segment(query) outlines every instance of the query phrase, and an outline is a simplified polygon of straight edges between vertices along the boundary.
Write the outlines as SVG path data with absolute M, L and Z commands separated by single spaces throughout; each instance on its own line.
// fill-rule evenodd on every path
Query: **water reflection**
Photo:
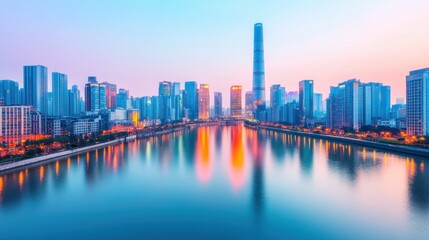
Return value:
M 371 188 L 368 182 L 375 181 L 383 187 L 378 189 L 380 196 L 396 196 L 390 200 L 400 207 L 397 211 L 407 212 L 415 222 L 424 221 L 414 215 L 428 219 L 429 205 L 429 178 L 428 161 L 421 158 L 390 153 L 379 150 L 341 143 L 269 131 L 247 129 L 241 126 L 228 127 L 216 126 L 187 129 L 174 133 L 107 147 L 69 158 L 56 160 L 44 165 L 21 169 L 0 176 L 0 211 L 13 212 L 21 206 L 40 203 L 47 199 L 48 192 L 53 193 L 52 198 L 61 196 L 58 192 L 79 191 L 73 188 L 80 183 L 91 189 L 98 189 L 107 181 L 123 181 L 123 188 L 133 184 L 127 180 L 116 178 L 137 172 L 140 177 L 151 171 L 155 177 L 160 172 L 168 176 L 179 172 L 203 188 L 199 188 L 181 178 L 168 183 L 176 189 L 164 188 L 152 194 L 162 197 L 161 191 L 178 192 L 178 187 L 189 190 L 181 192 L 180 199 L 191 202 L 205 188 L 204 196 L 210 192 L 214 209 L 220 209 L 226 206 L 246 206 L 250 210 L 256 222 L 270 221 L 270 204 L 287 191 L 288 196 L 298 195 L 308 187 L 304 182 L 323 182 L 321 191 L 326 192 L 322 197 L 324 201 L 334 201 L 328 197 L 332 186 L 336 186 L 335 194 L 349 194 L 338 198 L 353 198 L 351 202 L 339 202 L 349 209 L 354 209 L 359 202 L 360 190 Z M 231 191 L 238 196 L 246 196 L 246 202 L 237 205 L 231 204 L 215 205 L 223 200 L 233 202 L 240 198 L 230 197 Z M 296 188 L 276 189 L 279 184 L 272 181 L 286 178 Z M 154 177 L 149 184 L 157 187 L 158 178 Z M 221 184 L 226 181 L 228 190 Z M 391 217 L 388 213 L 380 211 L 379 215 L 386 214 Z M 128 191 L 138 191 L 131 187 Z M 405 206 L 400 199 L 405 199 Z M 378 196 L 368 196 L 373 199 Z M 182 211 L 175 209 L 174 213 Z M 401 224 L 409 219 L 403 219 Z

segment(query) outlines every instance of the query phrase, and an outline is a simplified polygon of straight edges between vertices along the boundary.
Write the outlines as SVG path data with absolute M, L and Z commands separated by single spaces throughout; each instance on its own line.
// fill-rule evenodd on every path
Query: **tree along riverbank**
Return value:
M 248 128 L 259 130 L 260 129 L 270 130 L 278 132 L 282 132 L 288 134 L 310 137 L 313 138 L 329 140 L 341 142 L 354 144 L 378 149 L 386 150 L 399 153 L 415 155 L 416 156 L 425 157 L 429 158 L 429 149 L 425 148 L 415 147 L 396 144 L 392 144 L 370 141 L 340 136 L 329 135 L 317 133 L 295 131 L 278 127 L 265 126 L 263 125 L 245 123 L 244 126 Z

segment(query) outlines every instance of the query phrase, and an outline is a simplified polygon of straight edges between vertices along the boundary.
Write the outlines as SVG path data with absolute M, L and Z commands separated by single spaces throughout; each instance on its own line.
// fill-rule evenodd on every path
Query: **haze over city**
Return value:
M 123 2 L 89 1 L 85 2 L 63 1 L 0 1 L 0 44 L 2 48 L 0 62 L 1 78 L 15 80 L 22 86 L 22 65 L 41 64 L 47 66 L 49 72 L 57 71 L 67 73 L 70 85 L 77 84 L 82 88 L 88 77 L 94 75 L 100 80 L 115 83 L 126 89 L 134 96 L 152 95 L 156 93 L 159 82 L 163 80 L 184 82 L 190 80 L 210 84 L 211 91 L 228 92 L 231 84 L 242 84 L 244 92 L 252 89 L 252 71 L 253 23 L 264 22 L 265 62 L 266 86 L 278 83 L 285 85 L 287 91 L 297 91 L 300 79 L 315 79 L 315 92 L 322 92 L 326 98 L 330 87 L 351 78 L 358 78 L 365 82 L 376 81 L 391 85 L 392 103 L 396 97 L 405 97 L 405 77 L 410 70 L 426 67 L 429 60 L 428 28 L 423 24 L 429 22 L 428 1 L 400 1 L 268 1 L 164 1 L 163 5 L 156 1 L 127 1 Z M 225 101 L 229 102 L 229 96 L 225 93 Z

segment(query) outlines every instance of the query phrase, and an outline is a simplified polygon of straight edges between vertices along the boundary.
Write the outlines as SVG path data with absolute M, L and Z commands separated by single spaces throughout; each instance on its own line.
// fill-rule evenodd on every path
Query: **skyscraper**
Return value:
M 180 83 L 178 82 L 174 82 L 173 84 L 172 82 L 171 95 L 171 108 L 172 119 L 170 120 L 180 120 L 182 117 L 183 108 L 181 91 L 180 90 Z
M 313 80 L 303 80 L 299 82 L 299 107 L 301 120 L 304 125 L 308 119 L 312 119 L 313 117 L 313 86 L 314 88 Z
M 159 111 L 160 115 L 160 118 L 163 122 L 172 120 L 171 119 L 171 99 L 172 87 L 172 83 L 168 81 L 164 81 L 159 83 L 159 93 L 160 107 Z
M 422 69 L 411 71 L 406 78 L 406 95 L 407 111 L 406 124 L 407 134 L 412 135 L 425 136 L 429 136 L 429 121 L 428 117 L 429 113 L 429 68 L 424 68 L 426 69 Z
M 47 86 L 48 88 L 47 81 L 47 67 L 39 65 L 35 65 L 33 66 L 24 66 L 24 100 L 25 100 L 24 104 L 27 105 L 33 106 L 34 110 L 39 111 L 43 113 L 47 113 Z
M 99 84 L 96 79 L 96 77 L 91 76 L 89 77 L 88 78 L 88 83 L 85 84 L 85 111 L 90 112 L 97 112 L 101 110 L 102 109 L 106 109 L 106 86 L 103 84 Z
M 121 88 L 117 94 L 116 97 L 116 105 L 119 109 L 120 108 L 126 109 L 127 107 L 127 102 L 129 98 L 129 91 Z
M 188 115 L 187 117 L 191 120 L 198 118 L 198 108 L 197 83 L 194 81 L 185 82 L 184 102 L 185 104 L 184 108 Z
M 19 96 L 19 86 L 17 82 L 10 80 L 0 80 L 0 99 L 2 99 L 4 105 L 17 105 L 20 103 Z
M 65 74 L 60 73 L 56 72 L 52 72 L 52 112 L 53 116 L 68 116 L 69 114 L 69 106 L 68 99 L 69 101 L 68 88 L 68 76 Z
M 221 117 L 222 115 L 222 93 L 220 92 L 214 92 L 214 113 L 215 117 Z
M 334 129 L 340 129 L 344 127 L 349 128 L 354 130 L 358 130 L 362 126 L 364 118 L 363 115 L 364 104 L 363 97 L 363 89 L 362 85 L 360 81 L 356 79 L 352 79 L 341 83 L 336 87 L 331 87 L 331 90 L 327 105 L 327 126 Z
M 266 102 L 265 93 L 265 81 L 264 58 L 263 35 L 263 27 L 262 23 L 256 23 L 254 26 L 254 41 L 253 64 L 253 95 L 256 108 L 265 109 L 265 100 Z
M 117 88 L 116 84 L 106 82 L 101 83 L 106 86 L 106 108 L 111 109 L 116 109 L 116 102 Z
M 200 84 L 200 88 L 198 90 L 198 118 L 201 119 L 208 119 L 210 116 L 210 102 L 209 85 L 207 84 Z
M 318 117 L 322 117 L 324 113 L 323 98 L 323 97 L 322 93 L 314 93 L 313 96 L 313 116 Z
M 70 115 L 74 116 L 80 114 L 82 110 L 80 106 L 80 90 L 79 90 L 77 85 L 73 85 L 71 89 L 70 91 L 69 89 L 69 107 Z
M 230 90 L 230 105 L 231 117 L 236 118 L 241 118 L 242 116 L 242 86 L 240 86 L 234 85 L 236 86 L 232 86 Z
M 280 120 L 280 109 L 285 103 L 285 89 L 283 86 L 282 88 L 280 84 L 275 84 L 270 87 L 270 106 L 271 112 L 270 110 L 271 116 L 269 116 L 272 122 L 279 122 Z

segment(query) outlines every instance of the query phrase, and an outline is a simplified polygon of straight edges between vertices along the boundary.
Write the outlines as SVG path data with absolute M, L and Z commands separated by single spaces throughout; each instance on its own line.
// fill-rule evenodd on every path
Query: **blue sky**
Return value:
M 189 80 L 210 84 L 212 91 L 221 91 L 227 96 L 230 85 L 241 84 L 245 90 L 251 90 L 252 68 L 253 23 L 260 22 L 264 24 L 266 75 L 267 88 L 272 84 L 279 83 L 286 86 L 287 91 L 297 90 L 299 81 L 303 79 L 315 79 L 315 92 L 323 92 L 326 98 L 330 86 L 351 78 L 358 78 L 365 82 L 378 81 L 392 85 L 392 97 L 405 96 L 405 76 L 409 70 L 429 66 L 428 26 L 429 18 L 427 12 L 429 1 L 378 0 L 348 1 L 161 1 L 26 1 L 18 0 L 10 1 L 0 0 L 0 79 L 13 79 L 22 84 L 22 66 L 26 64 L 45 64 L 49 71 L 57 71 L 69 74 L 69 85 L 78 84 L 81 89 L 88 75 L 96 75 L 99 80 L 112 82 L 128 90 L 135 96 L 156 94 L 158 81 L 166 80 L 183 82 Z

